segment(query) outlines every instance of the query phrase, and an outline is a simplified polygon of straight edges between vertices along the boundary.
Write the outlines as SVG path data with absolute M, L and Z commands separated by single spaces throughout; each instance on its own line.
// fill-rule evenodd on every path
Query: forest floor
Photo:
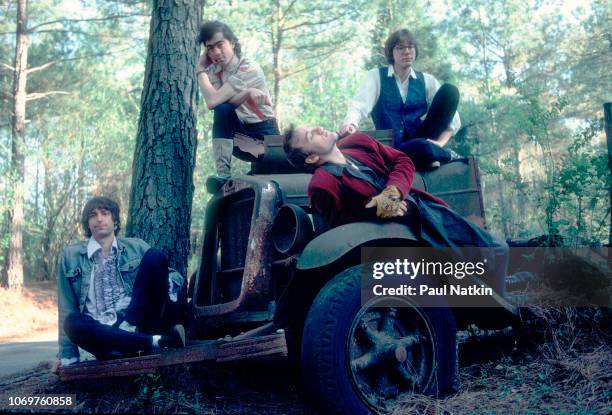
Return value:
M 609 309 L 593 309 L 556 308 L 536 310 L 540 318 L 513 331 L 508 330 L 492 335 L 461 332 L 464 340 L 460 343 L 460 392 L 442 399 L 418 396 L 400 404 L 394 413 L 461 414 L 500 413 L 562 413 L 607 414 L 612 406 L 612 315 Z M 174 413 L 199 414 L 314 414 L 302 397 L 298 377 L 288 366 L 287 362 L 279 360 L 225 364 L 203 363 L 163 368 L 152 374 L 132 377 L 62 383 L 50 371 L 50 363 L 43 363 L 33 368 L 0 378 L 0 412 L 17 410 L 9 405 L 8 397 L 48 394 L 75 394 L 77 405 L 62 412 L 79 413 Z M 56 308 L 53 286 L 32 289 L 20 299 L 0 291 L 2 306 L 0 339 L 20 339 L 32 338 L 53 331 L 56 337 Z M 20 332 L 11 323 L 17 314 L 21 317 Z M 28 407 L 27 412 L 37 411 Z M 7 311 L 7 303 L 13 312 Z
M 27 285 L 21 293 L 15 293 L 4 288 L 0 288 L 0 334 L 0 344 L 44 339 L 57 340 L 57 323 L 58 319 L 56 286 L 55 282 L 35 282 Z

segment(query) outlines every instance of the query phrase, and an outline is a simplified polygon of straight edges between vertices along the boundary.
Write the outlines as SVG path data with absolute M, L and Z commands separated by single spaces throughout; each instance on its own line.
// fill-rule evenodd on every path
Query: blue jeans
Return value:
M 86 314 L 73 312 L 66 317 L 64 324 L 64 330 L 72 342 L 91 353 L 99 360 L 107 360 L 112 358 L 136 356 L 142 353 L 146 354 L 151 352 L 152 344 L 152 334 L 162 334 L 172 327 L 181 317 L 183 304 L 179 294 L 179 302 L 171 302 L 168 297 L 169 284 L 168 277 L 168 264 L 165 255 L 155 248 L 150 248 L 143 257 L 133 288 L 131 300 L 123 318 L 118 319 L 117 323 L 112 326 L 104 325 Z M 137 327 L 139 331 L 134 333 L 125 331 L 117 327 L 124 320 Z
M 246 124 L 239 120 L 235 110 L 236 108 L 233 104 L 225 103 L 217 106 L 214 110 L 212 134 L 213 139 L 217 138 L 228 139 L 233 139 L 236 133 L 240 133 L 250 137 L 262 140 L 265 135 L 279 135 L 279 130 L 275 119 L 270 119 L 255 123 Z M 239 158 L 248 161 L 255 161 L 258 159 L 249 153 L 245 153 L 234 147 L 234 155 Z

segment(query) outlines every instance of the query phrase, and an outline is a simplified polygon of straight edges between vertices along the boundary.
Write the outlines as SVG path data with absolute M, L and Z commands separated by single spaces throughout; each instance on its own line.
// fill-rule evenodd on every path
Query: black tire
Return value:
M 452 311 L 441 301 L 431 305 L 435 307 L 420 307 L 413 298 L 401 299 L 401 307 L 376 307 L 379 298 L 361 306 L 360 275 L 362 266 L 355 266 L 340 273 L 327 283 L 315 298 L 305 322 L 301 352 L 301 367 L 305 390 L 312 403 L 324 414 L 342 414 L 359 415 L 373 412 L 384 413 L 392 410 L 394 403 L 413 393 L 419 393 L 438 396 L 457 391 L 456 323 Z

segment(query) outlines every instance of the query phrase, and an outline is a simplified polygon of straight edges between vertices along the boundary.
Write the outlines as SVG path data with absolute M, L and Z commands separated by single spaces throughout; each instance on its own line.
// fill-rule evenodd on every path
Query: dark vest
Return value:
M 394 76 L 388 77 L 388 67 L 379 67 L 380 85 L 381 85 L 379 98 L 372 111 L 372 116 L 376 129 L 393 129 L 394 134 L 393 141 L 393 147 L 397 147 L 397 145 L 405 139 L 416 138 L 416 131 L 422 122 L 420 117 L 426 114 L 428 106 L 426 96 L 424 77 L 422 72 L 415 71 L 416 75 L 416 79 L 410 79 L 405 103 L 402 100 L 395 78 Z

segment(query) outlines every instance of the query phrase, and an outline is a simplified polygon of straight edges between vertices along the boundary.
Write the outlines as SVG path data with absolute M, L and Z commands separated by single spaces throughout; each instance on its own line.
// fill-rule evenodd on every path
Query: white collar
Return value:
M 94 253 L 101 249 L 102 249 L 102 247 L 99 243 L 99 242 L 95 240 L 93 236 L 89 239 L 87 246 L 87 252 L 88 260 L 89 258 L 90 260 Z M 118 249 L 118 246 L 116 236 L 113 240 L 112 244 L 112 248 Z
M 389 64 L 388 69 L 388 77 L 391 77 L 395 75 L 395 72 L 392 64 Z M 409 78 L 415 79 L 417 78 L 416 73 L 413 68 L 412 66 L 410 69 Z

